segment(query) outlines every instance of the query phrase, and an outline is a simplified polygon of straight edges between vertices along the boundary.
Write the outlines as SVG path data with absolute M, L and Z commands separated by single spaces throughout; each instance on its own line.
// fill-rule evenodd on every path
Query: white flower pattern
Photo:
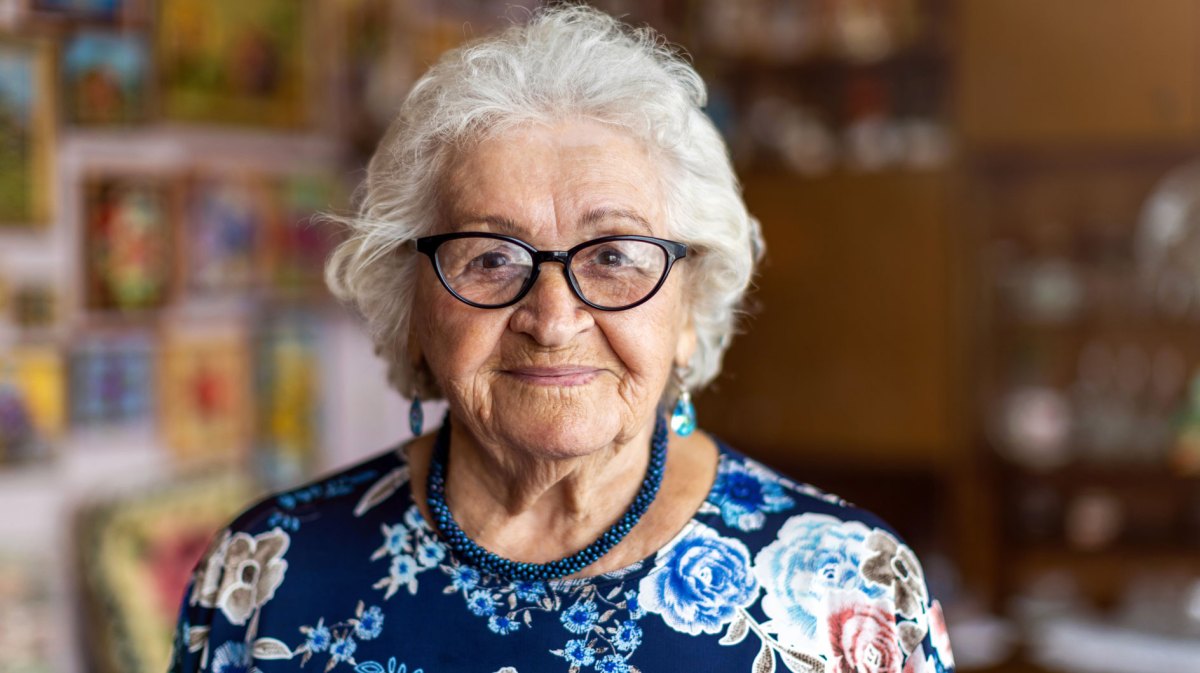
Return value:
M 835 496 L 785 479 L 757 463 L 724 450 L 720 470 L 725 477 L 679 535 L 651 558 L 594 579 L 545 582 L 509 581 L 480 572 L 454 556 L 412 503 L 407 466 L 378 461 L 353 479 L 342 476 L 338 490 L 317 485 L 290 493 L 298 502 L 290 511 L 304 525 L 226 530 L 197 567 L 178 632 L 172 673 L 275 673 L 263 663 L 294 658 L 302 668 L 317 656 L 322 673 L 341 668 L 356 673 L 442 673 L 428 647 L 442 617 L 460 625 L 441 644 L 471 656 L 506 652 L 484 670 L 517 673 L 517 669 L 589 673 L 639 673 L 686 665 L 730 670 L 823 673 L 953 673 L 953 660 L 940 607 L 929 595 L 917 557 L 893 533 Z M 308 604 L 305 587 L 320 587 L 311 574 L 283 583 L 292 568 L 286 556 L 313 552 L 322 517 L 349 516 L 371 531 L 371 547 L 356 558 L 326 544 L 323 552 L 341 560 L 329 570 L 352 569 L 328 596 L 358 604 L 351 616 L 331 621 L 322 606 Z M 345 503 L 342 510 L 325 509 L 324 493 Z M 435 605 L 452 613 L 422 615 L 415 607 Z M 366 574 L 358 595 L 345 595 Z M 271 522 L 269 513 L 244 520 Z M 347 538 L 346 553 L 361 547 Z M 548 642 L 529 651 L 530 642 Z M 299 626 L 280 627 L 295 618 Z

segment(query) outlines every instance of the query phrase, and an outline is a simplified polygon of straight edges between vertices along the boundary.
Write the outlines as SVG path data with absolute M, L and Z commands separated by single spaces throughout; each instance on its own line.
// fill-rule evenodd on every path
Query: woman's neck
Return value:
M 452 437 L 449 468 L 446 479 L 447 500 L 459 526 L 480 546 L 515 561 L 548 562 L 573 553 L 587 546 L 606 530 L 629 506 L 642 482 L 649 457 L 649 434 L 642 440 L 635 440 L 606 454 L 551 461 L 526 462 L 513 459 L 516 453 L 488 454 L 460 459 L 473 454 Z M 590 576 L 617 570 L 658 551 L 680 532 L 709 493 L 716 475 L 718 451 L 714 441 L 701 431 L 684 438 L 671 435 L 663 480 L 654 502 L 628 536 L 605 556 L 573 577 Z M 427 481 L 435 436 L 425 435 L 407 446 L 412 495 L 425 520 L 433 525 L 427 503 Z M 483 457 L 492 457 L 494 465 Z
M 544 562 L 558 559 L 590 544 L 625 512 L 643 484 L 649 460 L 652 426 L 625 441 L 614 441 L 585 455 L 565 458 L 539 456 L 534 447 L 508 447 L 480 442 L 466 430 L 452 425 L 450 456 L 446 479 L 446 499 L 459 525 L 476 543 L 500 555 L 517 561 Z

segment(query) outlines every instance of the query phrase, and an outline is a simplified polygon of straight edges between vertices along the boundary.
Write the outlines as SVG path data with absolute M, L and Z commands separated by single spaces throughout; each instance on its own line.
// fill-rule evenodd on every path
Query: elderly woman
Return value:
M 591 9 L 572 7 L 537 12 L 529 23 L 451 51 L 417 82 L 371 162 L 351 235 L 330 258 L 326 276 L 333 291 L 364 316 L 397 389 L 411 397 L 414 434 L 421 435 L 422 399 L 445 398 L 449 410 L 439 429 L 333 476 L 253 505 L 220 534 L 198 567 L 183 603 L 172 671 L 356 671 L 375 673 L 646 671 L 948 671 L 953 665 L 941 614 L 912 552 L 878 519 L 812 487 L 794 483 L 695 428 L 689 392 L 714 378 L 762 245 L 757 225 L 746 211 L 721 138 L 702 112 L 706 89 L 693 69 L 647 30 L 634 31 Z

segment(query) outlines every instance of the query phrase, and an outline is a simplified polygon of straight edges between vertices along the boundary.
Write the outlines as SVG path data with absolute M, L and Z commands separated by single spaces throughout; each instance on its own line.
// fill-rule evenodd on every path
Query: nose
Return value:
M 573 292 L 560 265 L 550 262 L 542 267 L 537 280 L 526 296 L 519 301 L 510 320 L 510 326 L 514 331 L 528 335 L 541 345 L 551 347 L 566 345 L 578 334 L 588 329 L 594 324 L 593 317 L 587 306 Z

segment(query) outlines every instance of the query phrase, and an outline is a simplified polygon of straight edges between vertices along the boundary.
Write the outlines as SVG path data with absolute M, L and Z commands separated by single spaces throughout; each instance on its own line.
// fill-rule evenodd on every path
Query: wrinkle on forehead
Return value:
M 563 245 L 610 233 L 633 233 L 663 236 L 667 234 L 660 164 L 643 143 L 623 132 L 586 120 L 574 120 L 556 125 L 518 127 L 459 148 L 452 157 L 442 182 L 438 231 L 482 230 L 518 236 L 536 245 L 553 242 Z

